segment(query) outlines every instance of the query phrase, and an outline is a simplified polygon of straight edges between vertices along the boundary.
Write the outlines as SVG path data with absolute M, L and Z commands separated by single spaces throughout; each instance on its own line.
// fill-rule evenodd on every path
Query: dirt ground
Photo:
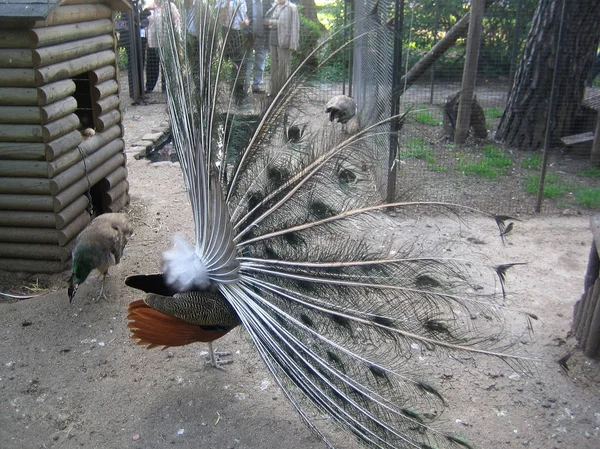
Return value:
M 126 275 L 157 272 L 162 251 L 168 248 L 172 234 L 179 233 L 192 239 L 192 220 L 178 164 L 167 162 L 152 164 L 128 156 L 132 216 L 137 229 L 120 265 L 113 268 L 106 282 L 107 300 L 94 301 L 101 280 L 95 277 L 82 286 L 71 305 L 65 289 L 69 273 L 45 277 L 0 273 L 0 291 L 44 293 L 32 299 L 16 300 L 0 297 L 0 448 L 120 448 L 313 449 L 326 446 L 309 431 L 272 380 L 245 333 L 238 329 L 217 342 L 218 349 L 232 352 L 234 363 L 219 371 L 204 363 L 205 345 L 149 351 L 131 341 L 126 326 L 126 305 L 140 296 L 122 283 Z M 543 360 L 529 377 L 518 375 L 502 362 L 441 359 L 427 362 L 423 369 L 430 372 L 428 379 L 441 386 L 450 404 L 441 419 L 441 427 L 469 437 L 477 448 L 600 448 L 600 365 L 575 352 L 567 375 L 554 362 L 576 345 L 569 332 L 574 302 L 581 296 L 591 239 L 588 215 L 572 211 L 562 215 L 532 217 L 522 216 L 504 247 L 496 235 L 481 235 L 477 228 L 464 229 L 459 238 L 484 240 L 481 250 L 499 262 L 528 262 L 511 271 L 508 284 L 509 298 L 522 308 L 539 315 L 541 323 L 528 350 Z M 164 119 L 162 104 L 128 107 L 125 122 L 127 149 L 145 134 L 156 130 Z M 341 448 L 357 447 L 350 438 L 334 428 L 331 440 Z M 441 232 L 432 222 L 429 232 Z

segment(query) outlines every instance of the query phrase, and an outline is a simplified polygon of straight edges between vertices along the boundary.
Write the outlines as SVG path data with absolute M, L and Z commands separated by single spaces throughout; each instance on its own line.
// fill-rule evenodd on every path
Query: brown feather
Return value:
M 147 345 L 148 349 L 160 346 L 168 347 L 173 346 L 181 346 L 197 342 L 211 342 L 225 335 L 231 329 L 219 330 L 202 328 L 202 327 L 168 315 L 151 308 L 142 300 L 138 300 L 130 303 L 128 318 L 130 321 L 127 326 L 131 329 L 132 333 L 131 339 L 139 339 L 138 345 Z

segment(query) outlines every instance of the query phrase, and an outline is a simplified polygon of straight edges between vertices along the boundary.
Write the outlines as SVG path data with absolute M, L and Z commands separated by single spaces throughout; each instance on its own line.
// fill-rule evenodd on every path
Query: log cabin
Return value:
M 74 239 L 87 226 L 93 214 L 119 211 L 129 203 L 128 186 L 119 91 L 115 28 L 113 19 L 115 12 L 131 10 L 130 0 L 3 0 L 0 9 L 0 270 L 39 273 L 58 273 L 68 268 Z

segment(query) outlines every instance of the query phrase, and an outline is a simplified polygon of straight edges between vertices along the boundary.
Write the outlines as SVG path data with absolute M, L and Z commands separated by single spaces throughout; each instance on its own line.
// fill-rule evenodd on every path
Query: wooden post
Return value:
M 50 26 L 38 28 L 30 30 L 30 38 L 33 48 L 44 47 L 68 41 L 75 41 L 94 36 L 113 33 L 113 27 L 111 19 L 100 19 L 86 22 L 84 27 L 79 23 L 73 23 L 57 26 Z
M 476 81 L 480 44 L 481 46 L 482 24 L 485 7 L 485 0 L 472 0 L 471 4 L 470 21 L 465 62 L 463 73 L 455 137 L 454 141 L 458 144 L 463 144 L 466 140 L 470 126 L 472 100 L 473 100 Z
M 590 164 L 593 166 L 600 167 L 600 112 L 597 112 L 597 117 L 594 138 L 591 151 L 590 158 Z

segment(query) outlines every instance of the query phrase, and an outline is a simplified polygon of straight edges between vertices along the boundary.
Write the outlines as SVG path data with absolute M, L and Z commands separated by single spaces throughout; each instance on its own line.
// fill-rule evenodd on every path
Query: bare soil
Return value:
M 303 423 L 269 375 L 243 330 L 235 330 L 216 343 L 219 350 L 232 351 L 234 363 L 219 371 L 206 364 L 203 345 L 148 351 L 129 339 L 126 316 L 127 305 L 140 296 L 122 283 L 127 274 L 158 272 L 161 252 L 169 247 L 171 237 L 178 232 L 192 240 L 193 224 L 179 166 L 168 162 L 152 164 L 128 156 L 131 203 L 129 211 L 137 229 L 120 265 L 112 268 L 105 287 L 108 299 L 95 301 L 101 279 L 92 278 L 82 285 L 72 305 L 67 301 L 66 284 L 69 272 L 49 277 L 0 273 L 0 292 L 38 294 L 34 299 L 16 300 L 0 296 L 0 444 L 1 448 L 125 448 L 306 449 L 326 447 Z M 515 305 L 539 315 L 541 323 L 527 351 L 548 361 L 539 363 L 530 377 L 518 375 L 502 362 L 443 358 L 424 358 L 422 369 L 430 380 L 442 387 L 450 405 L 441 418 L 443 428 L 465 435 L 479 448 L 600 448 L 600 365 L 575 351 L 565 374 L 554 361 L 576 346 L 569 334 L 574 303 L 581 297 L 591 240 L 588 213 L 570 208 L 568 213 L 539 216 L 521 215 L 505 246 L 496 235 L 483 235 L 477 227 L 463 229 L 456 238 L 481 241 L 480 250 L 496 261 L 528 263 L 511 271 L 508 284 L 509 298 Z M 159 129 L 165 119 L 163 103 L 128 107 L 125 122 L 127 149 L 149 132 Z M 331 439 L 341 448 L 357 447 L 351 438 L 334 428 Z M 445 232 L 433 221 L 423 228 L 432 233 Z

